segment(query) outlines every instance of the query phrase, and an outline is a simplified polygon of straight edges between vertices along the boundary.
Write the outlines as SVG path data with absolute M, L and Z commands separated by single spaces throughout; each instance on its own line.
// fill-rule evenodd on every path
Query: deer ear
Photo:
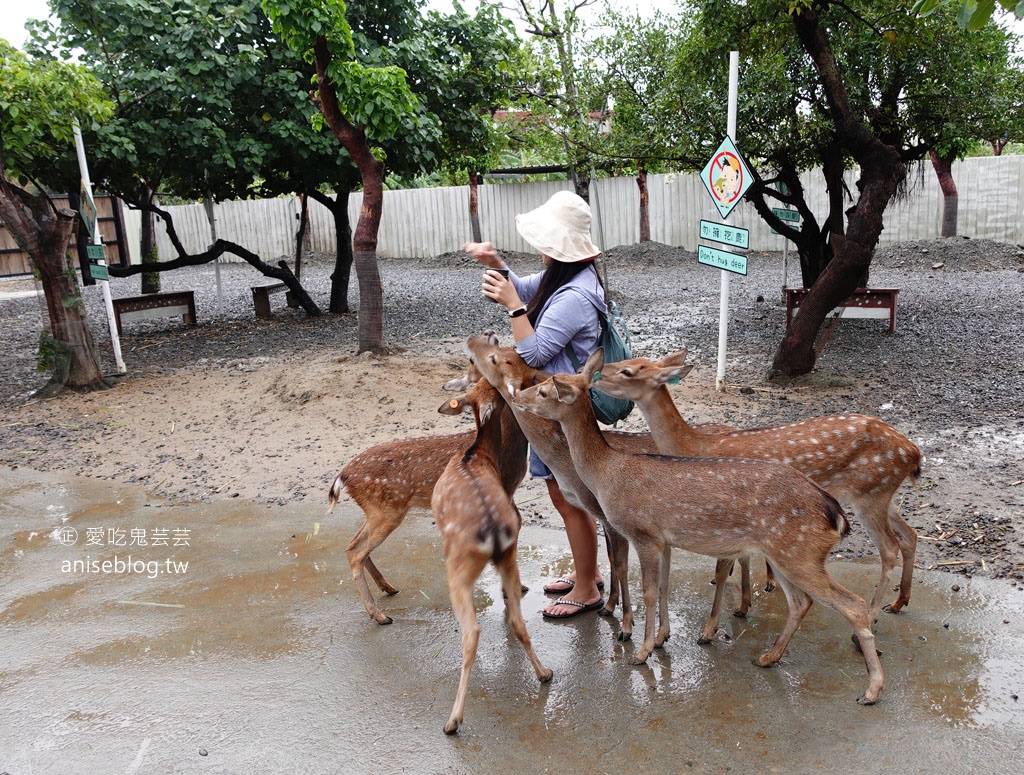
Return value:
M 692 370 L 693 364 L 679 366 L 660 369 L 657 376 L 657 380 L 659 384 L 679 384 L 683 378 Z
M 682 350 L 671 354 L 662 359 L 659 365 L 664 367 L 677 366 L 681 366 L 685 363 L 688 353 L 686 349 Z
M 452 416 L 460 415 L 467 408 L 467 399 L 466 395 L 461 395 L 452 398 L 447 401 L 438 408 L 439 413 Z
M 604 351 L 602 347 L 598 347 L 596 351 L 590 356 L 580 372 L 581 374 L 586 376 L 586 382 L 592 381 L 593 374 L 603 368 L 604 364 Z
M 578 397 L 579 393 L 574 387 L 568 383 L 560 381 L 557 377 L 552 377 L 552 382 L 557 399 L 562 403 L 569 404 L 575 403 Z

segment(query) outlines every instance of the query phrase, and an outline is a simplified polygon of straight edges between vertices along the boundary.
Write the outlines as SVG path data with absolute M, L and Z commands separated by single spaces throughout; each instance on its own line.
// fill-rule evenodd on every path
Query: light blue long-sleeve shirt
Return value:
M 581 366 L 598 347 L 601 329 L 598 313 L 607 311 L 604 290 L 598 279 L 595 265 L 591 265 L 573 278 L 557 292 L 551 296 L 542 308 L 532 334 L 516 343 L 516 349 L 527 364 L 550 373 L 576 373 L 566 350 L 566 346 L 570 342 Z M 544 272 L 537 273 L 521 279 L 511 270 L 509 277 L 521 299 L 526 302 L 533 298 L 539 288 Z

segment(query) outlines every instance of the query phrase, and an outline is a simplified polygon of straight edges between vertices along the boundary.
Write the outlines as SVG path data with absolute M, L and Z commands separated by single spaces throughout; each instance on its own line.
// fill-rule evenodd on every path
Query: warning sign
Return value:
M 753 177 L 751 172 L 730 138 L 726 137 L 701 173 L 702 183 L 714 201 L 722 217 L 726 218 L 742 198 L 744 194 L 753 182 Z

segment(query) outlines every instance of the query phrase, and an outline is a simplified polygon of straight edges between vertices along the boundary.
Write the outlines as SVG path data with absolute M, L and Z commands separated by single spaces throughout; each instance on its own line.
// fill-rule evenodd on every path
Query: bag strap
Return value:
M 581 365 L 577 356 L 573 348 L 572 348 L 571 341 L 566 344 L 565 350 L 574 368 L 576 373 L 579 373 Z M 598 315 L 601 328 L 601 333 L 599 340 L 603 338 L 609 323 L 607 316 L 599 311 Z

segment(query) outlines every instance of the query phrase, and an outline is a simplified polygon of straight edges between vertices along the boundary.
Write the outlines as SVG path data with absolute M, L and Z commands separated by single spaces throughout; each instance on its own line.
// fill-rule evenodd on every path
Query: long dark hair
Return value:
M 553 259 L 546 269 L 538 289 L 527 306 L 527 316 L 534 328 L 541 310 L 550 298 L 573 278 L 587 269 L 593 269 L 599 284 L 603 287 L 600 277 L 592 260 L 576 262 L 561 262 Z

